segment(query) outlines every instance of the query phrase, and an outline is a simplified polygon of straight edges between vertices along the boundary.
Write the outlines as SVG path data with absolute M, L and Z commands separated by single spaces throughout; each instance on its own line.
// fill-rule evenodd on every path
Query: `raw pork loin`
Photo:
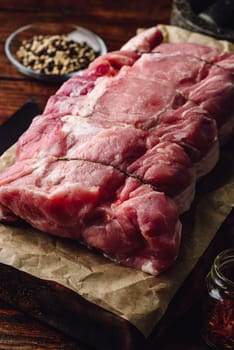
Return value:
M 42 115 L 36 117 L 29 128 L 20 138 L 17 144 L 15 163 L 0 175 L 0 220 L 7 222 L 23 219 L 38 229 L 55 235 L 71 238 L 100 251 L 114 261 L 155 275 L 169 268 L 174 262 L 179 253 L 181 230 L 179 215 L 189 209 L 194 197 L 196 181 L 212 169 L 219 158 L 219 140 L 227 137 L 233 127 L 233 118 L 229 112 L 234 109 L 233 56 L 205 46 L 190 44 L 162 44 L 162 33 L 156 28 L 150 28 L 127 42 L 120 51 L 111 52 L 96 59 L 82 75 L 75 76 L 65 83 L 49 100 Z

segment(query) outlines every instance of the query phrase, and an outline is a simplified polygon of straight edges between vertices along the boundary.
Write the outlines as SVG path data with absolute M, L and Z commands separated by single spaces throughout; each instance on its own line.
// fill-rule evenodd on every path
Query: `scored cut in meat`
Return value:
M 175 203 L 163 193 L 155 191 L 149 185 L 143 184 L 138 180 L 128 177 L 113 167 L 82 160 L 49 157 L 33 164 L 26 161 L 15 163 L 15 169 L 9 168 L 4 178 L 0 179 L 1 186 L 5 185 L 3 192 L 1 187 L 2 219 L 10 221 L 10 214 L 6 210 L 11 202 L 11 210 L 16 216 L 26 219 L 33 226 L 41 230 L 64 237 L 69 237 L 101 250 L 114 261 L 122 262 L 126 265 L 138 267 L 147 272 L 155 273 L 169 267 L 174 261 L 179 249 L 180 233 L 180 226 L 177 209 Z M 170 216 L 170 220 L 164 219 Z
M 211 48 L 191 44 L 177 45 L 161 44 L 163 34 L 156 28 L 151 28 L 128 41 L 120 50 L 98 57 L 81 75 L 75 76 L 62 85 L 55 95 L 50 98 L 42 115 L 36 117 L 27 131 L 22 135 L 17 143 L 15 163 L 0 175 L 0 219 L 6 222 L 23 219 L 35 228 L 54 235 L 71 238 L 99 251 L 115 262 L 156 275 L 169 268 L 174 263 L 179 253 L 181 232 L 180 214 L 189 209 L 194 197 L 197 179 L 210 171 L 216 165 L 219 155 L 219 140 L 231 134 L 226 125 L 233 126 L 233 122 L 225 106 L 232 107 L 233 85 L 232 56 Z

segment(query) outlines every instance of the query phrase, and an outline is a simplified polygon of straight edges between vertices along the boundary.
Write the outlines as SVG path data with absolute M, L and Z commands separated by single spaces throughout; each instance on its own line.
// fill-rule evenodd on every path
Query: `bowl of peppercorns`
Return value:
M 103 40 L 95 33 L 85 28 L 76 25 L 55 23 L 47 23 L 45 24 L 31 24 L 20 28 L 13 32 L 7 39 L 5 43 L 5 53 L 12 64 L 22 73 L 33 78 L 46 81 L 58 82 L 62 82 L 76 74 L 80 74 L 98 56 L 106 53 L 107 49 Z

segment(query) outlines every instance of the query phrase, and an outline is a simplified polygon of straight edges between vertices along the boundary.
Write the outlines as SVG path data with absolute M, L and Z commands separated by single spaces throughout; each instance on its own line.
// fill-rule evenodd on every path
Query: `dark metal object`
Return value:
M 217 39 L 230 41 L 234 43 L 234 31 L 233 27 L 232 15 L 231 9 L 233 8 L 233 0 L 230 1 L 230 5 L 226 0 L 226 10 L 224 7 L 224 1 L 196 0 L 174 0 L 173 3 L 170 22 L 173 25 L 184 28 L 190 31 L 197 32 L 211 36 Z M 218 10 L 221 6 L 223 11 Z M 226 17 L 228 12 L 230 17 Z M 207 20 L 207 16 L 209 16 L 210 20 Z M 205 14 L 205 18 L 202 14 L 206 13 Z M 232 24 L 230 27 L 230 22 L 232 22 Z M 225 20 L 225 26 L 223 25 Z
M 199 17 L 216 25 L 225 28 L 234 29 L 234 22 L 233 18 L 234 10 L 234 1 L 232 0 L 217 0 L 210 6 L 209 6 L 203 11 L 199 14 Z
M 18 140 L 19 136 L 29 127 L 33 118 L 40 113 L 40 109 L 37 103 L 32 101 L 27 103 L 20 108 L 13 116 L 0 126 L 0 155 L 5 151 Z

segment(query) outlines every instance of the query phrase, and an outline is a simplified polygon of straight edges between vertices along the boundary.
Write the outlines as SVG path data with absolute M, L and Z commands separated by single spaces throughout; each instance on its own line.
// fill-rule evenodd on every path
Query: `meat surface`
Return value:
M 33 226 L 45 232 L 64 237 L 69 237 L 101 250 L 114 261 L 122 262 L 126 265 L 138 267 L 144 271 L 155 274 L 167 268 L 173 263 L 178 252 L 180 239 L 180 226 L 177 208 L 174 202 L 162 192 L 157 192 L 148 185 L 142 183 L 138 180 L 127 176 L 112 167 L 93 162 L 74 159 L 61 159 L 49 157 L 36 163 L 26 161 L 18 162 L 0 179 L 0 194 L 4 217 L 2 219 L 9 220 L 10 214 L 6 209 L 10 210 L 17 216 L 26 220 Z
M 175 45 L 162 43 L 162 33 L 156 28 L 151 28 L 128 41 L 120 50 L 98 57 L 81 75 L 75 76 L 62 85 L 55 95 L 50 97 L 42 115 L 36 117 L 27 131 L 22 135 L 17 143 L 15 163 L 0 175 L 0 219 L 8 223 L 21 218 L 37 229 L 54 235 L 71 238 L 101 252 L 115 262 L 156 275 L 169 268 L 175 261 L 179 253 L 181 233 L 180 214 L 189 209 L 194 197 L 197 179 L 206 174 L 216 165 L 219 155 L 219 142 L 228 136 L 234 119 L 230 113 L 233 108 L 233 56 L 208 47 L 190 44 Z

